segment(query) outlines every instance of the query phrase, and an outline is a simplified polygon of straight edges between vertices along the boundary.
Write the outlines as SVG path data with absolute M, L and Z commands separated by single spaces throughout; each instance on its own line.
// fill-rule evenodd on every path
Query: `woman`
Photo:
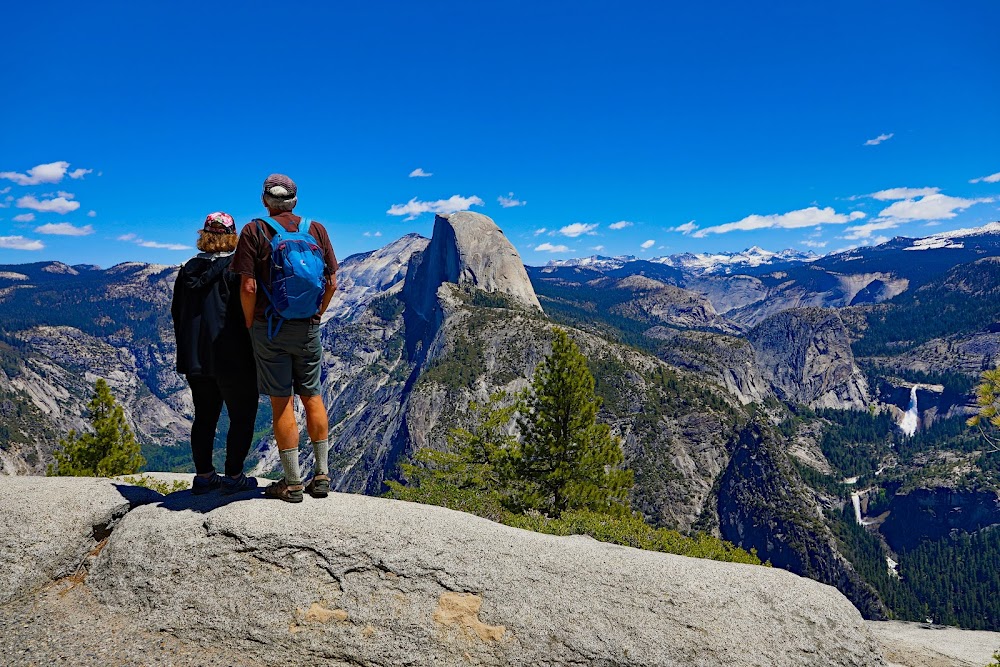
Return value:
M 196 471 L 192 491 L 199 495 L 221 487 L 224 494 L 257 488 L 256 480 L 243 474 L 244 463 L 252 442 L 258 403 L 255 363 L 249 334 L 243 320 L 239 292 L 240 278 L 228 271 L 238 239 L 234 220 L 228 213 L 216 212 L 207 217 L 196 244 L 201 253 L 191 259 L 180 269 L 176 282 L 171 310 L 176 341 L 177 371 L 185 375 L 192 392 L 195 413 L 191 435 L 192 454 Z M 217 474 L 211 461 L 217 425 L 223 403 L 227 408 L 230 423 L 227 439 L 225 478 Z

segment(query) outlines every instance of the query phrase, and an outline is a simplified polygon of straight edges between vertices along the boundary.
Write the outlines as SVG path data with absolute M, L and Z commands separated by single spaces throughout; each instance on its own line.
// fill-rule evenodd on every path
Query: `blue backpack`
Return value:
M 275 232 L 271 240 L 270 269 L 270 285 L 263 288 L 271 303 L 265 312 L 268 322 L 268 339 L 274 339 L 285 320 L 310 318 L 316 315 L 321 305 L 327 282 L 323 252 L 316 240 L 308 231 L 311 223 L 302 217 L 297 232 L 290 232 L 268 220 L 257 220 L 266 224 Z

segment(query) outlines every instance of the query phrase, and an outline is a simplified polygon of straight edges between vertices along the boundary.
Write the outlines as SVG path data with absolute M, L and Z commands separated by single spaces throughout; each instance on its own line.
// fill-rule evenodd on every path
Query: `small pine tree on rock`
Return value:
M 620 440 L 611 434 L 608 425 L 596 421 L 601 399 L 594 394 L 595 381 L 587 366 L 586 358 L 564 330 L 556 329 L 552 352 L 538 368 L 533 379 L 531 394 L 518 421 L 523 437 L 516 463 L 520 487 L 519 500 L 523 506 L 556 517 L 569 510 L 585 509 L 608 514 L 625 514 L 629 512 L 628 494 L 633 482 L 632 472 L 621 468 L 624 459 Z
M 145 460 L 124 415 L 123 409 L 117 402 L 104 379 L 98 379 L 95 385 L 94 393 L 88 405 L 89 420 L 94 432 L 79 433 L 72 429 L 66 438 L 60 440 L 61 450 L 55 453 L 55 463 L 48 466 L 47 474 L 51 476 L 98 476 L 109 477 L 136 473 L 145 464 Z

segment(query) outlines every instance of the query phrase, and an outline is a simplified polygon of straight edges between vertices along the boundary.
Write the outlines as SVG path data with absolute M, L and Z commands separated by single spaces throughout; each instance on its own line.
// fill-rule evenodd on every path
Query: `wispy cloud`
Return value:
M 94 229 L 90 224 L 82 227 L 77 227 L 67 222 L 62 223 L 49 223 L 35 228 L 35 232 L 43 234 L 53 235 L 74 236 L 86 236 L 94 233 Z
M 575 238 L 585 234 L 595 234 L 598 224 L 573 223 L 559 229 L 559 233 L 570 238 Z
M 653 247 L 655 244 L 655 240 L 651 239 L 642 243 L 641 246 L 644 250 Z
M 918 199 L 907 199 L 895 202 L 879 213 L 879 218 L 886 218 L 901 222 L 920 220 L 944 220 L 956 217 L 957 213 L 979 203 L 992 203 L 994 198 L 983 198 L 969 199 L 953 197 L 941 194 L 931 194 Z
M 454 195 L 448 199 L 438 200 L 430 202 L 422 201 L 414 198 L 405 204 L 394 204 L 387 211 L 387 215 L 400 216 L 407 216 L 406 220 L 412 220 L 424 213 L 431 212 L 444 214 L 467 210 L 473 205 L 484 206 L 483 200 L 477 196 L 465 197 Z
M 814 206 L 781 214 L 761 215 L 751 215 L 735 222 L 700 229 L 692 235 L 697 238 L 703 238 L 710 234 L 720 234 L 735 231 L 747 231 L 774 228 L 793 229 L 825 224 L 842 224 L 864 218 L 865 214 L 859 211 L 855 211 L 849 214 L 838 214 L 831 206 L 821 209 Z
M 879 134 L 876 138 L 867 140 L 864 143 L 865 146 L 873 146 L 878 145 L 890 139 L 894 136 L 894 133 L 889 133 L 887 134 Z
M 434 173 L 426 172 L 421 168 L 417 168 L 409 173 L 409 178 L 424 178 L 433 176 Z
M 982 182 L 989 183 L 996 183 L 1000 182 L 1000 172 L 998 172 L 990 175 L 972 179 L 969 182 L 974 184 Z
M 369 231 L 363 232 L 363 236 L 368 237 L 381 237 L 382 235 L 381 231 L 377 231 L 373 233 Z
M 810 240 L 799 241 L 801 245 L 812 248 L 824 248 L 828 243 L 824 241 L 822 242 Z
M 93 218 L 97 216 L 97 214 L 95 210 L 91 210 L 87 213 L 87 217 Z
M 892 188 L 873 193 L 867 196 L 878 200 L 885 201 L 908 199 L 936 194 L 940 192 L 940 188 L 935 187 L 913 188 L 900 187 L 898 188 Z
M 598 252 L 604 251 L 605 247 L 604 245 L 598 245 L 591 248 L 591 249 Z
M 537 236 L 545 233 L 549 230 L 548 229 L 544 227 L 542 228 L 537 229 L 534 231 L 534 235 Z
M 515 197 L 513 192 L 509 192 L 507 196 L 499 196 L 498 199 L 499 204 L 504 208 L 509 208 L 514 207 L 525 206 L 527 202 L 519 200 Z
M 609 225 L 609 229 L 615 230 L 619 230 L 630 227 L 634 225 L 634 223 L 630 221 L 626 221 L 622 220 Z
M 31 213 L 27 213 L 14 216 L 12 220 L 15 222 L 26 223 L 31 222 L 35 220 L 35 214 Z
M 70 163 L 63 160 L 51 163 L 41 164 L 29 169 L 27 173 L 9 172 L 0 172 L 0 179 L 10 180 L 21 186 L 37 185 L 44 183 L 58 183 L 67 175 L 72 179 L 80 179 L 93 171 L 89 169 L 77 169 L 67 174 Z
M 0 195 L 4 195 L 8 194 L 11 191 L 12 187 L 8 186 L 0 190 Z
M 686 235 L 690 234 L 696 230 L 700 227 L 696 224 L 694 220 L 692 220 L 686 223 L 672 227 L 667 229 L 667 231 L 672 232 L 680 232 Z
M 133 233 L 118 236 L 116 240 L 133 243 L 141 247 L 171 250 L 189 250 L 193 248 L 182 244 L 164 243 L 144 240 Z
M 22 236 L 0 236 L 0 248 L 4 249 L 27 250 L 31 251 L 44 249 L 44 245 L 40 240 L 29 239 Z
M 16 204 L 17 208 L 23 208 L 35 210 L 39 212 L 53 212 L 61 214 L 65 214 L 76 210 L 80 207 L 80 203 L 76 201 L 72 201 L 64 197 L 59 197 L 48 199 L 39 200 L 34 195 L 28 195 L 17 199 Z
M 554 245 L 550 243 L 546 242 L 539 245 L 533 249 L 537 252 L 543 252 L 560 253 L 567 252 L 571 249 L 564 245 Z

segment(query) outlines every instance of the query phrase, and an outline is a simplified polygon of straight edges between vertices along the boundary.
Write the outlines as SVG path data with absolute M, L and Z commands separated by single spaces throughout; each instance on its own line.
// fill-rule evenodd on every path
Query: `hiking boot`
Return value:
M 219 488 L 223 483 L 223 478 L 213 471 L 210 477 L 203 477 L 199 475 L 195 475 L 192 485 L 192 494 L 197 495 L 203 495 Z
M 315 475 L 305 487 L 305 491 L 315 498 L 324 498 L 328 496 L 330 489 L 330 480 L 328 476 L 320 474 L 321 475 Z
M 222 495 L 230 495 L 256 489 L 259 487 L 256 479 L 242 474 L 238 478 L 234 478 L 227 476 L 222 478 L 221 491 Z
M 287 484 L 287 482 L 284 478 L 273 483 L 264 489 L 266 497 L 279 499 L 291 503 L 299 503 L 303 501 L 303 484 L 291 485 Z

